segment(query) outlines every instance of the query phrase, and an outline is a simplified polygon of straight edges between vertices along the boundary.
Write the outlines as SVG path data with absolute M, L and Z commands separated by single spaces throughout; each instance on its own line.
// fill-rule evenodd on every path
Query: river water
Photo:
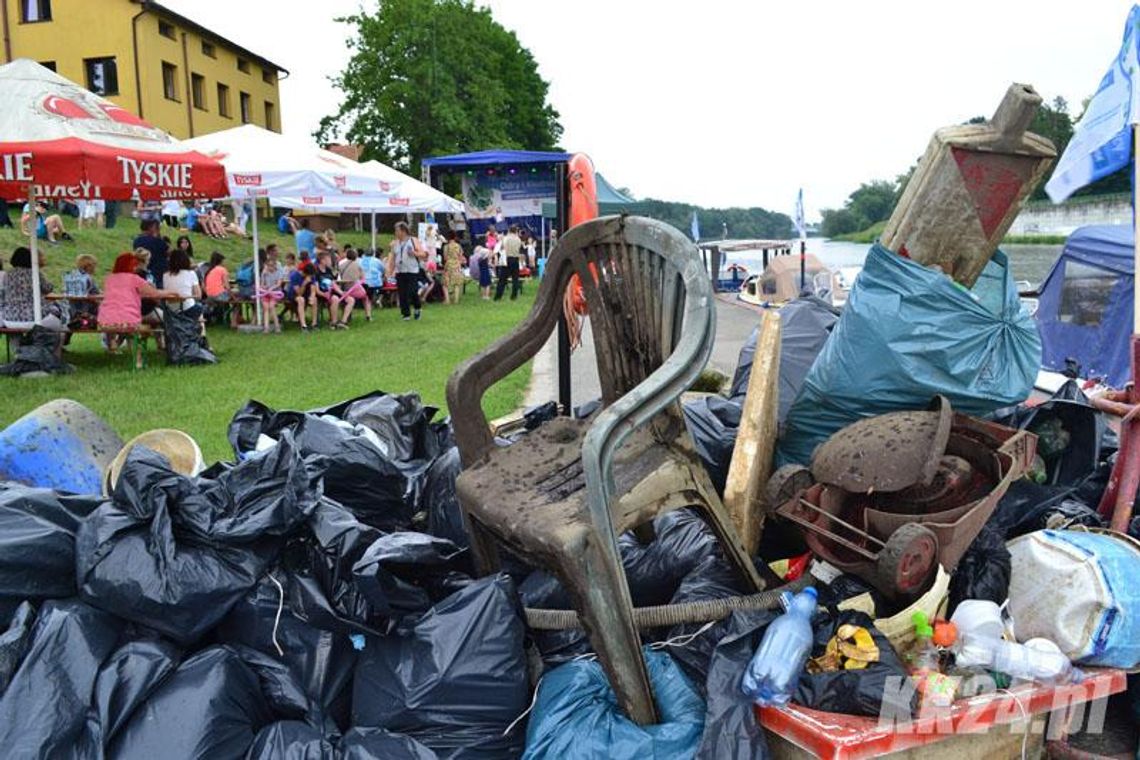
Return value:
M 1062 245 L 1006 245 L 1001 248 L 1009 256 L 1014 280 L 1029 281 L 1035 289 L 1049 271 L 1061 252 Z M 822 263 L 834 270 L 844 267 L 861 266 L 871 245 L 837 241 L 821 238 L 808 238 L 807 243 L 807 252 L 816 255 Z M 739 262 L 748 267 L 750 273 L 759 273 L 762 269 L 762 258 L 760 252 L 743 251 L 728 254 L 728 262 Z

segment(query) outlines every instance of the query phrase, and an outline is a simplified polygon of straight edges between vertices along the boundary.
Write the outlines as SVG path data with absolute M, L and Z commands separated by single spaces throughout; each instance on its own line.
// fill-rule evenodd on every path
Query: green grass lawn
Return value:
M 128 354 L 108 355 L 95 335 L 75 335 L 65 358 L 77 368 L 74 374 L 43 379 L 0 379 L 6 390 L 0 397 L 0 428 L 46 401 L 62 397 L 77 400 L 99 413 L 126 439 L 152 428 L 169 427 L 185 430 L 199 442 L 207 461 L 233 458 L 226 437 L 226 425 L 239 406 L 253 397 L 275 408 L 305 409 L 328 404 L 376 389 L 395 393 L 418 392 L 426 404 L 445 407 L 444 384 L 457 363 L 474 354 L 516 325 L 531 307 L 536 287 L 531 283 L 517 302 L 483 302 L 469 283 L 468 294 L 458 306 L 427 305 L 419 322 L 401 322 L 398 309 L 375 310 L 372 323 L 366 323 L 358 307 L 349 331 L 322 330 L 305 335 L 291 322 L 280 335 L 245 334 L 212 327 L 209 338 L 220 360 L 217 366 L 170 368 L 152 346 L 147 369 L 133 372 Z M 50 247 L 46 272 L 57 285 L 76 254 L 87 251 L 99 257 L 101 269 L 128 246 L 137 224 L 123 218 L 114 230 L 80 232 L 75 242 Z M 484 409 L 491 418 L 509 413 L 520 405 L 531 372 L 528 364 L 491 389 L 484 399 Z M 195 251 L 198 258 L 217 248 L 233 260 L 249 257 L 249 242 L 223 241 L 217 244 L 196 234 Z M 263 224 L 264 242 L 277 241 L 283 250 L 292 250 L 292 240 Z M 19 233 L 0 229 L 0 251 L 21 245 Z M 338 242 L 367 245 L 368 233 L 338 233 Z

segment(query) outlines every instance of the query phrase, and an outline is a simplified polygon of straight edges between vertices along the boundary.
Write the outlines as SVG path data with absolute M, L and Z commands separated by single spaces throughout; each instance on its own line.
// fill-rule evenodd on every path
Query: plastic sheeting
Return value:
M 779 310 L 780 324 L 780 350 L 778 396 L 778 422 L 783 423 L 793 402 L 798 395 L 812 365 L 822 349 L 839 319 L 840 310 L 815 296 L 807 296 L 790 301 Z M 740 352 L 729 395 L 731 400 L 743 405 L 749 382 L 758 334 L 758 328 L 753 331 Z
M 526 708 L 531 696 L 523 647 L 524 627 L 514 585 L 507 576 L 486 577 L 445 599 L 406 629 L 385 637 L 368 637 L 354 676 L 353 722 L 356 727 L 382 728 L 409 736 L 433 751 L 451 758 L 497 758 L 518 754 L 522 747 L 522 730 L 505 731 Z
M 741 417 L 742 405 L 715 395 L 705 397 L 683 404 L 682 409 L 687 428 L 693 439 L 695 447 L 718 493 L 723 494 Z
M 1022 309 L 1003 252 L 996 252 L 972 291 L 964 290 L 945 275 L 895 254 L 876 244 L 870 251 L 836 327 L 810 371 L 800 393 L 789 412 L 777 452 L 778 463 L 809 463 L 814 448 L 836 431 L 859 419 L 899 410 L 925 408 L 935 394 L 946 395 L 956 411 L 978 416 L 1023 401 L 1031 390 L 1041 363 L 1041 342 L 1033 321 Z
M 668 654 L 647 649 L 644 653 L 660 721 L 652 726 L 639 726 L 622 714 L 600 663 L 593 661 L 570 662 L 544 674 L 527 731 L 527 747 L 524 756 L 527 760 L 564 760 L 574 758 L 608 758 L 612 760 L 669 760 L 692 757 L 700 738 L 705 719 L 705 706 L 701 696 Z

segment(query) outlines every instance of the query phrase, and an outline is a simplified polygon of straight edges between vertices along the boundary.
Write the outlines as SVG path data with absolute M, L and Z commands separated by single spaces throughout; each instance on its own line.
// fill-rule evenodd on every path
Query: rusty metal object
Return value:
M 944 455 L 938 458 L 940 466 L 929 483 L 913 485 L 899 491 L 850 491 L 830 483 L 817 483 L 777 507 L 776 514 L 805 528 L 805 540 L 816 555 L 844 571 L 860 576 L 891 598 L 904 600 L 921 593 L 937 562 L 952 572 L 1012 482 L 1030 469 L 1036 449 L 1036 435 L 958 414 L 952 414 Z
M 896 492 L 918 484 L 929 487 L 935 477 L 949 437 L 952 411 L 949 402 L 939 396 L 935 411 L 911 411 L 890 413 L 858 421 L 840 430 L 818 447 L 812 458 L 811 472 L 816 481 L 836 486 L 853 493 Z

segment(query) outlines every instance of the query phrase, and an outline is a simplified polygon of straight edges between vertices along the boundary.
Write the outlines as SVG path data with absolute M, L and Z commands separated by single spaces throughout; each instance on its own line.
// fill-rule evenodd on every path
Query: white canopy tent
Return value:
M 186 146 L 219 160 L 225 168 L 231 199 L 267 198 L 271 205 L 330 212 L 404 213 L 462 209 L 462 204 L 425 184 L 378 162 L 360 163 L 318 147 L 307 141 L 285 136 L 253 125 L 243 126 L 206 135 L 186 141 Z M 255 289 L 260 289 L 258 226 L 255 219 L 253 234 Z M 255 307 L 260 320 L 260 298 Z M 373 222 L 373 249 L 375 245 L 375 226 Z

